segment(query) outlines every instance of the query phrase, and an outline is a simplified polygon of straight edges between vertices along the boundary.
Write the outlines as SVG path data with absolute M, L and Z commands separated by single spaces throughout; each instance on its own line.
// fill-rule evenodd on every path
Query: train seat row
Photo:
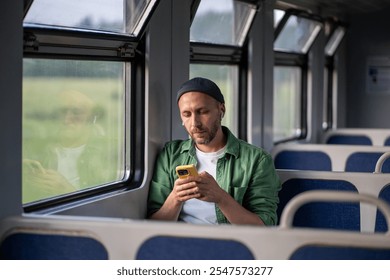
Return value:
M 378 161 L 384 153 L 390 152 L 390 147 L 386 147 L 357 145 L 339 145 L 283 143 L 275 146 L 271 152 L 277 169 L 317 170 L 318 171 L 337 171 L 360 172 L 374 172 Z M 390 160 L 387 160 L 382 163 L 381 172 L 386 173 L 390 173 Z
M 0 224 L 0 259 L 117 259 L 121 260 L 136 259 L 167 259 L 226 260 L 265 259 L 269 260 L 308 259 L 390 259 L 390 232 L 366 233 L 352 231 L 325 229 L 302 228 L 293 226 L 293 217 L 302 204 L 318 199 L 329 200 L 363 201 L 367 203 L 373 203 L 382 211 L 386 221 L 390 221 L 390 207 L 382 201 L 370 195 L 346 192 L 322 191 L 309 191 L 295 197 L 290 201 L 282 215 L 280 226 L 266 227 L 223 225 L 218 226 L 198 225 L 170 222 L 157 222 L 157 221 L 65 216 L 37 216 L 31 215 L 5 218 Z
M 287 203 L 296 195 L 311 190 L 322 190 L 345 191 L 356 193 L 372 195 L 390 203 L 390 180 L 388 174 L 381 174 L 390 172 L 390 147 L 380 146 L 348 145 L 306 144 L 289 143 L 275 146 L 272 152 L 277 170 L 282 182 L 282 188 L 279 193 L 280 201 L 278 208 L 278 217 L 280 217 Z M 367 232 L 387 231 L 387 225 L 384 221 L 382 214 L 374 208 L 363 203 L 328 203 L 316 202 L 303 206 L 295 216 L 294 226 L 340 229 Z
M 361 128 L 344 128 L 342 129 L 332 129 L 325 132 L 322 139 L 322 143 L 327 144 L 334 144 L 357 145 L 385 146 L 390 146 L 390 129 L 383 129 Z
M 388 174 L 378 173 L 349 172 L 316 171 L 304 170 L 277 170 L 283 187 L 279 193 L 280 202 L 278 208 L 278 214 L 279 220 L 288 202 L 294 197 L 302 193 L 309 191 L 318 190 L 345 191 L 355 193 L 370 195 L 390 203 L 390 180 Z M 294 217 L 294 226 L 301 227 L 326 228 L 367 232 L 382 232 L 387 231 L 387 225 L 381 213 L 377 208 L 364 203 L 324 202 L 313 202 L 301 207 Z

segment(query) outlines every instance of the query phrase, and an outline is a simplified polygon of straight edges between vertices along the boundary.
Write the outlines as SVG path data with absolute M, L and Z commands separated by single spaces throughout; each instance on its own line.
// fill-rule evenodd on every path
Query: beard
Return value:
M 218 131 L 221 125 L 221 122 L 217 120 L 212 125 L 209 129 L 202 126 L 192 129 L 189 133 L 190 136 L 195 143 L 199 145 L 206 145 L 210 143 L 215 138 Z

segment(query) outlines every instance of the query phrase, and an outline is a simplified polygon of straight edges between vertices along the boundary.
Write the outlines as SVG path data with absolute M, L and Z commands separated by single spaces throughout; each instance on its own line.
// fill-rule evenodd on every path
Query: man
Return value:
M 73 192 L 90 187 L 105 183 L 111 178 L 110 170 L 107 166 L 109 157 L 103 153 L 102 146 L 106 140 L 104 138 L 104 132 L 101 127 L 96 124 L 96 120 L 102 113 L 100 107 L 96 106 L 92 99 L 82 92 L 71 90 L 59 93 L 58 97 L 53 104 L 59 106 L 54 106 L 57 118 L 53 119 L 53 123 L 58 129 L 52 143 L 49 143 L 35 150 L 25 158 L 23 160 L 23 202 L 25 203 L 54 196 Z
M 275 225 L 277 221 L 276 213 L 280 183 L 271 156 L 260 148 L 256 147 L 236 138 L 227 128 L 222 126 L 221 122 L 225 112 L 225 103 L 223 95 L 215 83 L 207 79 L 198 77 L 185 82 L 177 92 L 177 100 L 183 125 L 191 138 L 187 140 L 177 140 L 167 143 L 157 159 L 154 175 L 150 186 L 148 204 L 148 216 L 152 219 L 214 224 L 225 223 L 255 225 Z M 191 176 L 179 180 L 174 172 L 177 165 L 196 164 L 200 176 Z

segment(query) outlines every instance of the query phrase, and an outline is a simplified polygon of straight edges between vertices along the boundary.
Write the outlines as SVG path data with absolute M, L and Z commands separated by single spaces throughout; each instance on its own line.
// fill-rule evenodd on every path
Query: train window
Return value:
M 220 44 L 227 45 L 242 46 L 246 37 L 257 10 L 257 6 L 243 1 L 231 0 L 201 0 L 194 19 L 191 26 L 190 39 L 193 42 L 198 42 Z
M 236 93 L 238 92 L 238 66 L 232 65 L 224 65 L 202 64 L 194 64 L 194 63 L 190 65 L 190 76 L 191 78 L 199 76 L 206 77 L 212 80 L 217 83 L 221 90 L 224 95 L 225 100 L 226 104 L 226 113 L 223 119 L 222 124 L 227 126 L 231 131 L 237 135 L 238 129 L 238 97 Z
M 123 34 L 126 35 L 137 36 L 156 0 L 62 0 L 58 1 L 46 0 L 34 0 L 24 20 L 25 27 L 30 25 L 57 27 L 63 29 L 71 29 L 92 30 Z
M 337 26 L 330 36 L 329 39 L 326 44 L 325 49 L 325 54 L 328 56 L 333 56 L 335 53 L 341 41 L 344 37 L 346 30 L 346 28 L 342 26 Z
M 285 13 L 285 11 L 284 10 L 274 9 L 274 27 L 275 29 L 283 17 Z
M 129 187 L 129 181 L 140 163 L 133 158 L 134 153 L 143 153 L 131 149 L 136 141 L 141 141 L 134 133 L 135 127 L 142 128 L 142 120 L 138 120 L 136 127 L 128 125 L 136 118 L 130 119 L 131 109 L 130 99 L 133 95 L 132 89 L 141 94 L 133 81 L 143 82 L 143 68 L 142 64 L 144 52 L 135 50 L 143 48 L 142 40 L 146 25 L 158 0 L 87 0 L 83 1 L 69 0 L 26 0 L 23 25 L 24 33 L 23 87 L 22 194 L 24 210 L 30 212 L 91 196 L 123 187 Z
M 23 58 L 23 140 L 22 144 L 23 158 L 23 190 L 22 195 L 24 203 L 28 203 L 88 189 L 123 180 L 126 174 L 124 154 L 125 114 L 125 62 L 107 61 Z
M 287 9 L 281 18 L 282 13 L 277 13 L 274 9 L 274 17 L 278 16 L 279 23 L 275 28 L 274 50 L 275 55 L 274 78 L 274 104 L 273 102 L 274 122 L 274 142 L 279 142 L 304 138 L 307 134 L 307 97 L 308 55 L 310 49 L 320 31 L 323 27 L 322 19 L 314 15 L 308 13 L 302 10 Z
M 306 54 L 317 36 L 322 27 L 322 23 L 319 21 L 311 19 L 288 13 L 284 16 L 287 18 L 280 30 L 277 31 L 276 35 L 276 39 L 274 43 L 274 49 L 277 51 L 281 51 L 285 52 Z
M 274 66 L 274 98 L 273 103 L 275 104 L 273 114 L 273 124 L 274 130 L 273 135 L 275 143 L 276 142 L 286 139 L 290 139 L 298 137 L 301 135 L 301 95 L 302 91 L 301 89 L 302 71 L 300 67 L 294 66 Z
M 325 29 L 327 37 L 328 38 L 325 47 L 325 53 L 326 57 L 325 61 L 324 78 L 324 96 L 323 119 L 323 123 L 322 125 L 325 130 L 333 127 L 336 119 L 336 112 L 334 112 L 335 105 L 334 103 L 337 98 L 337 86 L 338 80 L 337 69 L 337 65 L 334 57 L 339 46 L 346 33 L 346 26 L 339 22 L 334 22 L 333 20 L 329 20 L 325 26 L 327 28 Z
M 337 75 L 334 70 L 334 64 L 333 60 L 329 57 L 326 58 L 324 73 L 324 84 L 323 107 L 323 117 L 322 128 L 325 130 L 332 128 L 335 118 L 333 111 L 334 106 L 333 101 L 335 100 L 334 96 L 335 89 L 335 85 L 337 82 Z

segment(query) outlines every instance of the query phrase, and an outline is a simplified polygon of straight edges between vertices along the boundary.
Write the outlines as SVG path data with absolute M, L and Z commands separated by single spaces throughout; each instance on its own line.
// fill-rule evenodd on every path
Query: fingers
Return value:
M 195 198 L 199 198 L 200 196 L 199 189 L 196 182 L 192 181 L 192 182 L 181 184 L 179 183 L 181 182 L 176 182 L 176 184 L 174 188 L 176 195 L 176 196 L 178 200 L 183 202 L 190 199 Z
M 189 196 L 187 195 L 197 194 L 199 192 L 199 188 L 197 187 L 196 183 L 190 183 L 192 184 L 180 185 L 178 186 L 176 191 L 179 196 Z
M 187 200 L 188 199 L 196 197 L 200 194 L 196 192 L 192 192 L 191 190 L 184 190 L 186 191 L 182 191 L 179 195 L 179 197 L 184 198 Z
M 183 202 L 193 198 L 195 198 L 207 201 L 215 201 L 215 187 L 219 187 L 215 180 L 211 175 L 206 172 L 202 172 L 197 176 L 191 176 L 181 179 L 180 178 L 175 181 L 174 191 L 177 200 Z
M 34 160 L 24 159 L 23 162 L 24 166 L 28 168 L 29 170 L 30 171 L 34 173 L 40 173 L 45 174 L 45 170 L 42 166 L 40 162 Z
M 177 200 L 181 202 L 185 202 L 186 201 L 194 198 L 198 199 L 202 196 L 201 195 L 200 193 L 191 193 L 193 194 L 182 195 L 184 196 L 179 196 L 178 195 Z

